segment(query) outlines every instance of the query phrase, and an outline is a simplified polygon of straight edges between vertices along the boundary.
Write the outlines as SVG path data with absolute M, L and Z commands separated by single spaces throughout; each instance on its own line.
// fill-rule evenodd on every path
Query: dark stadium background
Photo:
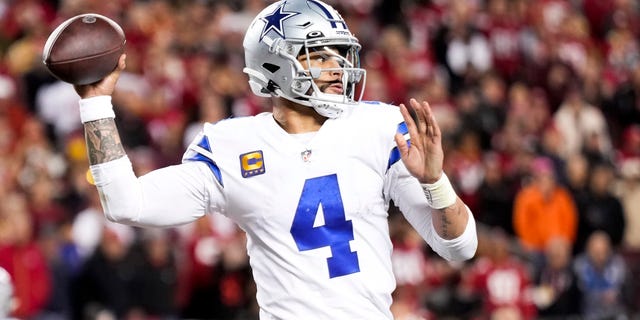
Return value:
M 395 247 L 393 258 L 398 283 L 392 310 L 397 319 L 627 319 L 639 316 L 640 290 L 640 3 L 634 0 L 346 0 L 329 2 L 338 9 L 362 44 L 361 63 L 368 71 L 364 99 L 400 104 L 412 97 L 429 100 L 444 133 L 445 169 L 459 194 L 471 208 L 477 218 L 480 244 L 476 258 L 466 263 L 449 265 L 432 253 L 394 208 L 390 209 L 390 230 Z M 119 127 L 137 174 L 180 161 L 185 147 L 203 122 L 269 111 L 269 101 L 251 95 L 243 69 L 242 37 L 248 23 L 269 1 L 145 0 L 6 0 L 0 2 L 0 266 L 8 271 L 15 289 L 13 316 L 23 319 L 257 319 L 254 288 L 244 246 L 244 234 L 218 215 L 208 217 L 186 226 L 161 230 L 145 230 L 107 223 L 102 216 L 97 193 L 87 174 L 88 164 L 77 106 L 78 97 L 70 85 L 56 81 L 43 67 L 41 53 L 48 35 L 59 23 L 76 14 L 91 12 L 107 15 L 122 25 L 127 36 L 127 69 L 113 98 Z M 527 203 L 534 189 L 546 187 L 566 195 L 563 205 L 555 196 Z M 556 230 L 567 239 L 547 238 L 544 230 Z

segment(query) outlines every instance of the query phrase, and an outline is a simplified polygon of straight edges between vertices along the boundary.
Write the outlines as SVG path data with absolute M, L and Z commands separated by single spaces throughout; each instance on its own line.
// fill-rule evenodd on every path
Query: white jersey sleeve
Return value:
M 439 236 L 435 230 L 432 221 L 433 209 L 429 206 L 419 181 L 409 173 L 401 159 L 400 154 L 394 140 L 388 142 L 387 147 L 389 151 L 388 167 L 385 176 L 383 192 L 387 201 L 393 200 L 407 220 L 435 252 L 447 260 L 456 261 L 470 259 L 475 253 L 477 246 L 476 225 L 471 211 L 467 208 L 469 219 L 464 233 L 455 239 L 447 240 Z M 410 145 L 410 138 L 407 126 L 399 112 L 389 111 L 380 119 L 381 123 L 395 123 L 396 132 L 402 134 Z M 396 108 L 390 106 L 387 108 Z
M 432 221 L 432 208 L 428 206 L 423 191 L 417 179 L 413 178 L 400 160 L 399 163 L 392 165 L 388 173 L 388 188 L 391 198 L 398 207 L 407 220 L 436 253 L 445 259 L 451 261 L 460 261 L 470 259 L 474 255 L 477 248 L 477 238 L 475 221 L 471 211 L 467 208 L 469 216 L 468 222 L 463 234 L 456 238 L 450 240 L 444 239 L 438 235 L 434 228 Z
M 130 225 L 141 226 L 169 227 L 192 222 L 205 214 L 209 209 L 209 199 L 211 194 L 219 194 L 216 183 L 211 183 L 214 179 L 210 171 L 204 164 L 195 162 L 166 167 L 151 172 L 138 178 L 134 174 L 128 156 L 109 162 L 91 166 L 91 171 L 96 183 L 105 215 L 109 220 Z

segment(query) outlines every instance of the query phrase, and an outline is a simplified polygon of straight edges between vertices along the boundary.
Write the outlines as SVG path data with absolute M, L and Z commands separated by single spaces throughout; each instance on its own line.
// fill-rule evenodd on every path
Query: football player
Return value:
M 80 110 L 90 157 L 91 171 L 100 194 L 106 217 L 113 221 L 143 227 L 172 226 L 191 222 L 206 214 L 223 213 L 247 233 L 247 247 L 257 291 L 261 319 L 392 319 L 390 308 L 395 282 L 390 258 L 392 249 L 387 222 L 389 204 L 392 199 L 413 226 L 439 255 L 453 261 L 469 259 L 474 255 L 477 245 L 475 223 L 471 212 L 456 194 L 443 170 L 443 153 L 440 130 L 428 104 L 411 99 L 410 106 L 394 106 L 379 102 L 360 102 L 365 73 L 358 61 L 360 45 L 339 14 L 330 6 L 317 0 L 288 0 L 273 3 L 260 12 L 248 28 L 244 41 L 246 72 L 253 94 L 273 98 L 272 112 L 208 123 L 187 149 L 180 164 L 159 169 L 137 178 L 118 136 L 110 97 L 120 72 L 126 67 L 124 55 L 117 70 L 97 84 L 75 87 L 80 96 Z M 409 109 L 417 114 L 414 122 Z

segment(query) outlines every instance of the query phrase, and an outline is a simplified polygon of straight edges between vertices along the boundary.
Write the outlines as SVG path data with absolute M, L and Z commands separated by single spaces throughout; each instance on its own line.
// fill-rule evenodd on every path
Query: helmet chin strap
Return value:
M 339 105 L 344 104 L 344 102 L 341 96 L 330 94 L 321 93 L 319 94 L 314 93 L 313 96 L 321 96 L 323 100 L 316 99 L 312 97 L 303 100 L 301 97 L 290 97 L 282 92 L 282 90 L 278 88 L 273 92 L 275 96 L 283 98 L 295 103 L 309 107 L 311 107 L 322 116 L 333 119 L 338 118 L 342 114 L 343 110 Z
M 320 114 L 326 117 L 331 118 L 337 118 L 343 113 L 344 109 L 344 105 L 348 103 L 346 100 L 345 102 L 346 96 L 342 94 L 339 95 L 335 94 L 330 94 L 322 92 L 316 84 L 315 82 L 312 82 L 313 92 L 309 100 L 313 108 Z M 344 89 L 347 85 L 347 79 L 343 75 L 342 83 Z
M 342 100 L 339 96 L 330 94 L 321 93 L 319 94 L 324 96 L 323 100 L 313 99 L 309 100 L 313 108 L 321 115 L 325 117 L 334 119 L 339 117 L 343 112 L 343 108 L 339 107 L 338 104 L 343 104 Z M 341 100 L 333 102 L 329 100 Z
M 310 79 L 306 79 L 297 82 L 296 88 L 292 90 L 297 96 L 291 97 L 283 93 L 281 89 L 277 88 L 273 93 L 278 96 L 301 105 L 311 107 L 322 116 L 329 118 L 337 118 L 342 114 L 344 104 L 348 104 L 344 95 L 340 95 L 323 93 L 314 81 Z M 306 94 L 302 92 L 310 92 Z
M 312 92 L 308 99 L 309 106 L 313 107 L 316 112 L 325 117 L 334 119 L 340 117 L 344 110 L 344 105 L 349 104 L 349 102 L 346 95 L 342 94 L 330 94 L 322 92 L 315 82 L 310 80 L 310 85 L 312 89 Z M 313 78 L 317 78 L 320 76 L 321 68 L 308 68 Z M 346 89 L 348 85 L 348 74 L 343 72 L 342 81 L 342 86 Z

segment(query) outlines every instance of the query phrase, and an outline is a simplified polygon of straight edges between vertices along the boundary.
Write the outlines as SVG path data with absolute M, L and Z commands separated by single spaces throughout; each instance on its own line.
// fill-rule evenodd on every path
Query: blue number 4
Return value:
M 327 259 L 329 274 L 330 278 L 337 277 L 359 272 L 359 266 L 357 252 L 352 252 L 348 242 L 354 239 L 352 222 L 346 219 L 338 183 L 337 176 L 334 174 L 306 180 L 302 192 L 291 229 L 291 233 L 300 251 L 311 250 L 329 246 L 333 255 Z M 321 226 L 314 227 L 314 222 L 319 211 L 320 204 L 322 206 L 325 224 Z

